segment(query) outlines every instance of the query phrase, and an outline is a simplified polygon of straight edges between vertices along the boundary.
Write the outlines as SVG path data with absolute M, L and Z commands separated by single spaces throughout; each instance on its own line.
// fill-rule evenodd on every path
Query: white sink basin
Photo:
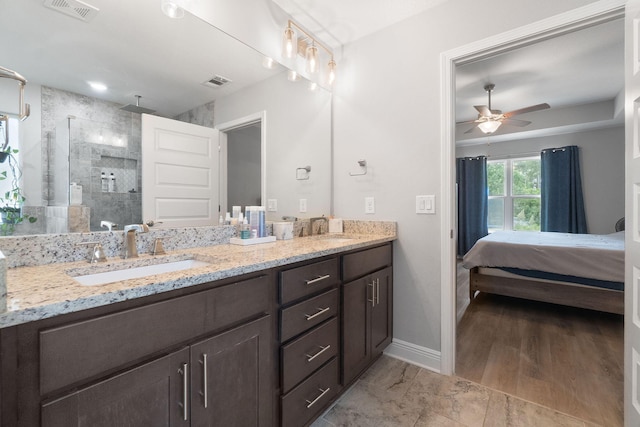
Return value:
M 74 277 L 72 278 L 84 286 L 93 286 L 116 282 L 124 280 L 139 278 L 160 274 L 185 270 L 209 265 L 209 263 L 192 259 L 186 260 L 169 262 L 152 265 L 124 269 L 84 275 Z

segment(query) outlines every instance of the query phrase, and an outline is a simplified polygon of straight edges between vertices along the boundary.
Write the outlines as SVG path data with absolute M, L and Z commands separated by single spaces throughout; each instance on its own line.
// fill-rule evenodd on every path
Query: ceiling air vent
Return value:
M 217 75 L 215 75 L 215 76 L 208 80 L 202 83 L 204 85 L 210 87 L 217 88 L 222 86 L 223 85 L 231 82 L 231 80 L 221 76 Z
M 64 14 L 83 21 L 88 22 L 94 18 L 99 11 L 99 9 L 79 0 L 44 0 L 44 6 Z

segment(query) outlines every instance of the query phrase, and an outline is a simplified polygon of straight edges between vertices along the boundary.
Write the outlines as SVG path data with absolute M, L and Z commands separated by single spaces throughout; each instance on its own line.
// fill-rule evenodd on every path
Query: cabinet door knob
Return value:
M 314 284 L 323 280 L 327 279 L 331 277 L 330 274 L 326 274 L 328 275 L 318 276 L 317 278 L 308 280 L 305 280 L 305 283 L 308 285 Z
M 319 311 L 318 311 L 312 315 L 306 314 L 305 313 L 306 320 L 311 320 L 329 311 L 330 309 L 330 307 L 326 307 L 328 308 L 318 308 Z

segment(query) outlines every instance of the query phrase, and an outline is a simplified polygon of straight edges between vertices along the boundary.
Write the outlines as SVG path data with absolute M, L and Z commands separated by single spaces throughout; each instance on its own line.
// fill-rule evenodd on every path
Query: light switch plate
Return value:
M 365 213 L 368 214 L 374 214 L 375 212 L 375 202 L 374 197 L 365 197 Z
M 307 199 L 299 199 L 299 212 L 302 213 L 306 213 L 307 211 Z
M 276 212 L 277 210 L 277 199 L 268 199 L 267 202 L 267 211 L 272 212 Z
M 416 214 L 435 214 L 435 195 L 421 195 L 416 197 Z

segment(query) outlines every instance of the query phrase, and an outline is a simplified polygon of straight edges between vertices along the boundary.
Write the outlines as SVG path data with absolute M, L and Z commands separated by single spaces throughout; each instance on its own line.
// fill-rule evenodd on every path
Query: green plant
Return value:
M 26 220 L 32 224 L 38 219 L 29 215 L 24 215 L 22 211 L 22 207 L 26 199 L 19 184 L 22 172 L 14 155 L 19 152 L 17 149 L 13 149 L 9 146 L 0 152 L 0 163 L 6 163 L 7 169 L 0 172 L 0 181 L 6 181 L 10 182 L 10 189 L 6 191 L 0 199 L 0 214 L 2 218 L 2 224 L 0 224 L 0 235 L 6 236 L 14 233 L 16 225 Z

